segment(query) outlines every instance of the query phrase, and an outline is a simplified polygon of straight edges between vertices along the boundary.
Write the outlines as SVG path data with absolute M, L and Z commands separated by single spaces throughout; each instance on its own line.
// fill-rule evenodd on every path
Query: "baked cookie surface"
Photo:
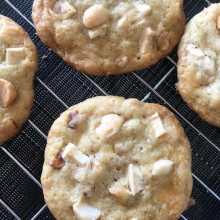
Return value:
M 68 63 L 72 66 L 86 73 L 94 75 L 100 75 L 115 74 L 133 71 L 143 69 L 155 63 L 160 59 L 167 55 L 179 41 L 184 29 L 185 19 L 183 12 L 183 0 L 164 0 L 166 1 L 144 0 L 136 1 L 132 0 L 120 1 L 112 0 L 108 1 L 98 0 L 97 1 L 91 0 L 80 1 L 74 0 L 35 0 L 33 6 L 32 16 L 38 34 L 42 41 L 62 57 Z
M 16 134 L 19 130 L 27 118 L 31 110 L 33 102 L 34 97 L 33 84 L 33 78 L 35 74 L 37 66 L 37 52 L 35 47 L 28 35 L 23 29 L 23 28 L 16 23 L 12 20 L 4 16 L 0 15 L 0 143 L 4 142 Z
M 211 124 L 220 127 L 220 4 L 213 4 L 195 16 L 188 24 L 184 35 L 181 41 L 178 51 L 179 60 L 178 63 L 178 79 L 177 88 L 185 101 L 191 109 L 198 113 L 201 118 Z
M 141 220 L 152 219 L 157 220 L 161 219 L 168 220 L 177 219 L 187 207 L 192 189 L 191 162 L 191 151 L 189 142 L 180 124 L 172 113 L 162 106 L 155 104 L 146 104 L 134 99 L 126 99 L 119 97 L 111 96 L 107 97 L 97 97 L 89 99 L 72 107 L 66 111 L 54 122 L 49 133 L 45 154 L 45 159 L 41 179 L 46 203 L 57 220 L 80 219 L 94 220 L 99 219 L 125 219 L 137 219 Z

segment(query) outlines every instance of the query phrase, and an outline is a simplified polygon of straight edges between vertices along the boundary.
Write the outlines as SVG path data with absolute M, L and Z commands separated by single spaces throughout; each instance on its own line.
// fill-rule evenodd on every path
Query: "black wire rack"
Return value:
M 114 95 L 123 96 L 126 98 L 134 97 L 145 102 L 156 102 L 164 105 L 174 112 L 182 124 L 191 143 L 192 149 L 192 165 L 193 179 L 194 183 L 192 197 L 196 200 L 196 204 L 183 213 L 180 219 L 197 220 L 220 220 L 220 129 L 209 125 L 198 118 L 196 114 L 189 110 L 175 89 L 175 84 L 177 80 L 176 67 L 177 57 L 175 49 L 170 55 L 151 67 L 142 71 L 133 72 L 126 75 L 99 77 L 91 77 L 72 69 L 55 54 L 42 44 L 35 31 L 31 17 L 31 11 L 33 0 L 0 0 L 0 13 L 11 18 L 21 25 L 29 34 L 38 49 L 39 57 L 39 64 L 38 73 L 35 79 L 35 100 L 33 109 L 28 121 L 27 121 L 18 135 L 0 147 L 0 220 L 7 220 L 16 219 L 35 220 L 54 219 L 46 205 L 43 196 L 40 180 L 47 134 L 54 120 L 65 110 L 69 107 L 90 97 L 102 95 Z M 218 3 L 218 0 L 185 0 L 184 7 L 185 13 L 188 20 L 198 13 L 205 7 L 212 3 Z

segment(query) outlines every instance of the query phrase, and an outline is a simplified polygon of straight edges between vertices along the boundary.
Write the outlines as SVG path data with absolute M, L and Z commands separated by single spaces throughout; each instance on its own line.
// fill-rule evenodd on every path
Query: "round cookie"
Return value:
M 87 219 L 88 220 L 103 219 L 125 220 L 130 219 L 147 220 L 145 219 L 164 220 L 177 219 L 187 207 L 192 189 L 191 160 L 191 151 L 189 142 L 179 122 L 169 110 L 157 104 L 146 104 L 134 99 L 125 99 L 121 97 L 108 96 L 92 98 L 73 106 L 62 114 L 53 124 L 49 133 L 41 179 L 45 200 L 49 208 L 57 220 Z
M 161 1 L 149 0 L 134 1 L 134 0 L 119 1 L 87 0 L 83 1 L 71 0 L 35 0 L 33 6 L 32 16 L 38 34 L 42 41 L 63 58 L 67 63 L 81 71 L 93 75 L 99 75 L 118 74 L 143 69 L 155 63 L 169 53 L 179 41 L 184 30 L 185 18 L 183 11 L 183 0 L 165 0 L 161 5 Z
M 179 59 L 178 64 L 178 79 L 177 88 L 183 98 L 191 109 L 198 113 L 201 118 L 211 124 L 220 127 L 220 4 L 213 4 L 205 9 L 194 17 L 188 24 L 184 35 L 181 40 L 178 52 Z
M 22 125 L 28 117 L 32 107 L 34 97 L 33 84 L 33 78 L 35 74 L 37 66 L 37 52 L 35 47 L 27 33 L 23 30 L 24 29 L 12 20 L 4 16 L 0 15 L 0 143 L 4 142 L 16 134 L 20 129 Z

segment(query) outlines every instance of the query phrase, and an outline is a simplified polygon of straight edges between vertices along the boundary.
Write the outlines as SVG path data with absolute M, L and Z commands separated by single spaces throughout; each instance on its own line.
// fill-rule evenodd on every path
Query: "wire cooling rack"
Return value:
M 220 129 L 207 124 L 197 117 L 185 104 L 175 89 L 176 75 L 176 64 L 177 58 L 175 50 L 167 57 L 155 65 L 148 69 L 121 76 L 91 77 L 87 76 L 76 71 L 71 68 L 50 50 L 43 45 L 35 33 L 31 18 L 31 9 L 33 0 L 0 0 L 0 13 L 9 17 L 18 22 L 30 35 L 38 49 L 39 57 L 39 64 L 38 73 L 34 83 L 35 85 L 35 101 L 33 109 L 29 119 L 25 124 L 20 132 L 17 136 L 1 146 L 0 151 L 0 220 L 7 220 L 16 219 L 35 220 L 54 219 L 44 202 L 40 179 L 47 134 L 53 122 L 66 108 L 90 97 L 101 95 L 113 95 L 124 96 L 125 98 L 134 97 L 145 102 L 154 102 L 163 104 L 172 110 L 181 122 L 191 143 L 192 149 L 192 167 L 194 184 L 192 196 L 197 203 L 182 214 L 181 219 L 196 220 L 220 220 Z M 185 0 L 184 9 L 188 20 L 211 3 L 220 2 L 217 0 Z

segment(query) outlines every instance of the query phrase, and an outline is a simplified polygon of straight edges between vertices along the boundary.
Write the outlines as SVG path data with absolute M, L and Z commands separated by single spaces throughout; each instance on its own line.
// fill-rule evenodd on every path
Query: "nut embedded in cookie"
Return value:
M 70 143 L 65 147 L 65 148 L 63 152 L 62 153 L 62 157 L 66 162 L 71 163 L 75 163 L 79 166 L 83 166 L 84 165 L 88 162 L 89 162 L 90 158 L 85 154 L 81 151 L 77 149 L 77 148 L 74 144 Z
M 166 160 L 162 159 L 157 161 L 153 164 L 152 173 L 152 175 L 155 176 L 165 176 L 169 174 L 170 174 L 171 170 L 172 172 L 173 165 L 173 161 L 169 160 Z
M 96 220 L 100 217 L 101 213 L 101 211 L 99 209 L 95 208 L 88 204 L 80 200 L 80 201 L 76 202 L 78 203 L 73 204 L 73 210 L 76 215 L 78 219 L 83 220 Z
M 6 80 L 2 79 L 0 79 L 0 106 L 4 108 L 5 108 L 12 104 L 15 99 L 16 99 L 17 95 L 17 91 L 14 85 L 10 82 Z
M 92 28 L 99 26 L 107 22 L 109 17 L 109 14 L 107 10 L 101 5 L 96 4 L 89 8 L 84 12 L 83 21 L 83 25 L 84 23 L 85 27 L 89 29 Z
M 116 114 L 107 114 L 109 115 L 105 115 L 101 120 L 101 124 L 96 128 L 95 132 L 97 136 L 101 139 L 105 139 L 110 137 L 119 131 L 120 128 L 124 120 L 123 119 L 123 118 Z

